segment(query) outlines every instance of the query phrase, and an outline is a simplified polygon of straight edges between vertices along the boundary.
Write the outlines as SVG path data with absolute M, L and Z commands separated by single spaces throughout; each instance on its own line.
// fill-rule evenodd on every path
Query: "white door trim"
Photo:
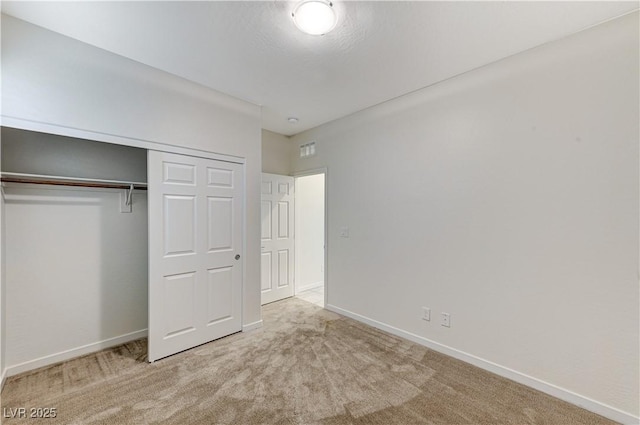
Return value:
M 328 168 L 326 167 L 312 169 L 294 172 L 292 175 L 294 178 L 294 187 L 298 177 L 322 174 L 324 175 L 324 254 L 324 280 L 323 284 L 324 288 L 324 302 L 325 308 L 329 304 L 328 300 L 329 290 L 329 264 L 328 260 L 329 246 L 328 235 L 329 201 L 328 192 L 329 194 L 328 172 Z M 294 290 L 297 294 L 297 283 L 294 279 Z M 298 220 L 297 219 L 294 215 L 294 220 Z

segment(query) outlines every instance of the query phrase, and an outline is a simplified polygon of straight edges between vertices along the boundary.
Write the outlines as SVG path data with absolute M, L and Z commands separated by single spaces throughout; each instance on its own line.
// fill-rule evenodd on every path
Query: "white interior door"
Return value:
M 289 297 L 294 296 L 294 233 L 294 177 L 272 174 L 262 173 L 262 196 L 261 211 L 262 215 L 261 240 L 262 251 L 261 256 L 261 273 L 262 305 Z
M 242 255 L 243 251 L 242 226 L 244 189 L 242 164 L 154 151 L 148 152 L 149 250 L 149 336 L 148 359 L 153 361 L 241 330 Z

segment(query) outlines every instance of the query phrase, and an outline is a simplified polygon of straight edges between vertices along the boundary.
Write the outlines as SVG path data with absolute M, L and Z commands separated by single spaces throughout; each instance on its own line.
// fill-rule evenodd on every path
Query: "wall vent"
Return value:
M 314 141 L 301 145 L 300 146 L 300 158 L 306 158 L 312 156 L 314 156 L 316 153 L 315 141 Z

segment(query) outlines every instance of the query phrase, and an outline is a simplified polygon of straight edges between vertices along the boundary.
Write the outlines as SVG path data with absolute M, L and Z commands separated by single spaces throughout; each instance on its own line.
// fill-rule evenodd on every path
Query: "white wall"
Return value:
M 56 134 L 72 135 L 78 130 L 95 134 L 99 141 L 103 137 L 121 137 L 235 156 L 245 160 L 246 204 L 243 306 L 243 324 L 246 326 L 260 322 L 260 193 L 261 157 L 260 112 L 259 107 L 141 64 L 7 16 L 2 15 L 2 119 L 12 118 L 28 127 L 33 123 L 39 126 L 50 124 Z
M 7 172 L 13 172 L 71 177 L 80 177 L 137 182 L 147 182 L 147 149 L 104 143 L 11 128 L 3 127 L 0 130 L 2 138 L 2 171 Z
M 5 261 L 5 209 L 4 188 L 0 186 L 0 392 L 4 383 L 5 376 L 6 356 L 5 357 L 6 344 L 5 295 L 6 288 L 5 281 L 6 283 L 5 270 L 6 270 Z M 0 173 L 2 170 L 1 164 L 2 162 L 2 139 L 0 134 Z
M 296 252 L 295 273 L 296 292 L 323 285 L 324 280 L 324 179 L 324 173 L 295 178 L 295 248 Z
M 5 286 L 10 302 L 6 309 L 6 358 L 10 375 L 111 345 L 121 340 L 144 336 L 147 328 L 147 289 L 148 285 L 147 232 L 147 208 L 146 191 L 134 191 L 132 213 L 120 213 L 120 197 L 124 191 L 99 189 L 57 188 L 10 183 L 6 188 L 6 223 L 5 242 L 11 249 L 7 253 Z M 147 150 L 8 128 L 2 128 L 2 171 L 142 182 L 146 181 Z
M 294 171 L 328 166 L 329 243 L 329 306 L 396 332 L 629 423 L 639 415 L 639 287 L 638 282 L 639 202 L 639 66 L 638 13 L 634 13 L 322 126 L 292 138 L 295 145 L 316 140 L 318 156 L 294 160 Z M 430 323 L 421 320 L 421 306 L 431 307 L 434 316 Z M 451 328 L 440 327 L 439 312 L 451 313 Z M 350 239 L 338 238 L 341 226 L 350 226 Z
M 133 197 L 132 213 L 120 213 L 120 190 L 96 189 L 55 189 L 50 187 L 9 184 L 6 188 L 6 243 L 9 248 L 6 254 L 6 298 L 11 301 L 6 305 L 6 324 L 7 364 L 13 374 L 64 359 L 64 352 L 89 345 L 93 351 L 102 347 L 101 342 L 128 335 L 144 336 L 147 325 L 147 200 L 145 191 L 136 191 Z
M 291 154 L 292 144 L 287 136 L 272 132 L 262 129 L 262 171 L 268 173 L 284 175 L 291 175 Z

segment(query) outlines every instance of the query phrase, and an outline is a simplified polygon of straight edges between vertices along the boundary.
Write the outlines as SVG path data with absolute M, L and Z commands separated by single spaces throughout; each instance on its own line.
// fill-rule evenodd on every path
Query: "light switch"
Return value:
M 349 228 L 347 227 L 341 227 L 340 230 L 340 237 L 343 238 L 349 238 Z

